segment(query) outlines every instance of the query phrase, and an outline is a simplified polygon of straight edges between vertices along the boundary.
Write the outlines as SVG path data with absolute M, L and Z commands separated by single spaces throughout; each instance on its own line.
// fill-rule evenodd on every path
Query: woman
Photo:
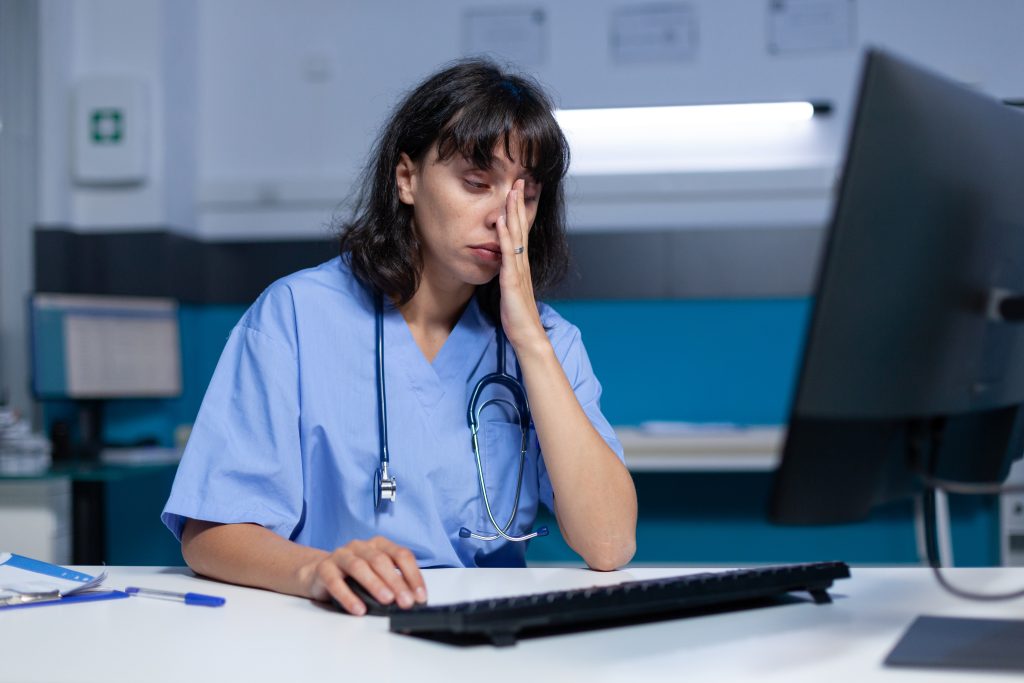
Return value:
M 366 607 L 345 581 L 355 580 L 380 602 L 407 608 L 427 600 L 420 566 L 524 566 L 526 544 L 511 540 L 529 536 L 539 501 L 554 509 L 563 538 L 593 569 L 610 570 L 627 563 L 635 550 L 636 494 L 618 442 L 599 408 L 600 389 L 576 329 L 533 295 L 562 276 L 567 260 L 562 186 L 569 150 L 539 86 L 481 60 L 463 61 L 430 77 L 403 100 L 384 129 L 364 178 L 356 219 L 342 230 L 339 257 L 270 285 L 233 330 L 208 389 L 162 519 L 181 540 L 184 559 L 198 574 L 320 600 L 335 599 L 350 613 L 363 614 Z M 467 406 L 480 379 L 495 371 L 501 357 L 525 387 L 526 400 L 517 401 L 511 381 L 488 385 L 479 397 L 481 428 L 472 438 L 466 426 Z M 393 501 L 389 497 L 391 479 L 398 481 Z

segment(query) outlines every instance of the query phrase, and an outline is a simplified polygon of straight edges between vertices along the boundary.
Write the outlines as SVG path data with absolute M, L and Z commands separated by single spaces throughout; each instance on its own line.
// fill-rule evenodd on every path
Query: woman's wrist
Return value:
M 326 554 L 323 556 L 317 556 L 309 559 L 298 566 L 294 573 L 296 586 L 303 596 L 316 600 L 323 600 L 326 596 L 326 591 L 325 587 L 319 585 L 319 579 L 318 568 L 320 564 L 325 558 Z
M 555 358 L 554 350 L 549 338 L 542 328 L 540 328 L 540 333 L 532 335 L 524 340 L 512 343 L 518 362 L 522 365 L 528 365 L 539 362 L 545 362 Z

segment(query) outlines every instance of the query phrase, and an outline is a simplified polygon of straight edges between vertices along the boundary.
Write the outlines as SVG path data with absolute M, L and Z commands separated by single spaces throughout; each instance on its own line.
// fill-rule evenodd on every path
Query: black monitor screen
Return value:
M 771 518 L 782 523 L 835 523 L 863 519 L 875 505 L 916 492 L 921 473 L 940 479 L 973 482 L 1003 481 L 1013 459 L 1022 453 L 1021 406 L 1024 402 L 1024 325 L 1001 318 L 993 311 L 1001 296 L 1014 303 L 1024 292 L 1024 113 L 993 98 L 886 53 L 874 50 L 867 52 L 855 116 L 832 223 L 825 242 L 802 365 L 770 511 Z

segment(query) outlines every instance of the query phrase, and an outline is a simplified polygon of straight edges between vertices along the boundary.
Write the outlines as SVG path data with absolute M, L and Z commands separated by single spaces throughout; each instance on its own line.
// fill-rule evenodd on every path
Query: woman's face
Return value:
M 518 178 L 525 180 L 524 201 L 528 222 L 532 228 L 542 187 L 518 159 L 506 157 L 504 144 L 499 143 L 495 148 L 490 166 L 483 169 L 457 154 L 445 160 L 438 159 L 436 146 L 432 147 L 418 164 L 403 153 L 396 171 L 400 201 L 413 207 L 413 225 L 420 242 L 423 267 L 422 279 L 442 289 L 457 292 L 487 283 L 498 273 L 501 261 L 497 232 L 497 219 L 505 210 L 507 196 Z

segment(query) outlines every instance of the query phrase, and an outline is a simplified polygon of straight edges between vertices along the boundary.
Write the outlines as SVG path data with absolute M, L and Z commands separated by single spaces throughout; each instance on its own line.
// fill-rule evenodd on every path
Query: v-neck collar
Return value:
M 463 386 L 476 368 L 495 333 L 494 327 L 487 321 L 473 296 L 458 321 L 432 362 L 428 361 L 420 348 L 400 311 L 389 301 L 384 301 L 384 344 L 385 368 L 394 367 L 393 372 L 407 378 L 420 403 L 427 409 L 431 409 L 439 403 L 446 393 L 446 387 Z

